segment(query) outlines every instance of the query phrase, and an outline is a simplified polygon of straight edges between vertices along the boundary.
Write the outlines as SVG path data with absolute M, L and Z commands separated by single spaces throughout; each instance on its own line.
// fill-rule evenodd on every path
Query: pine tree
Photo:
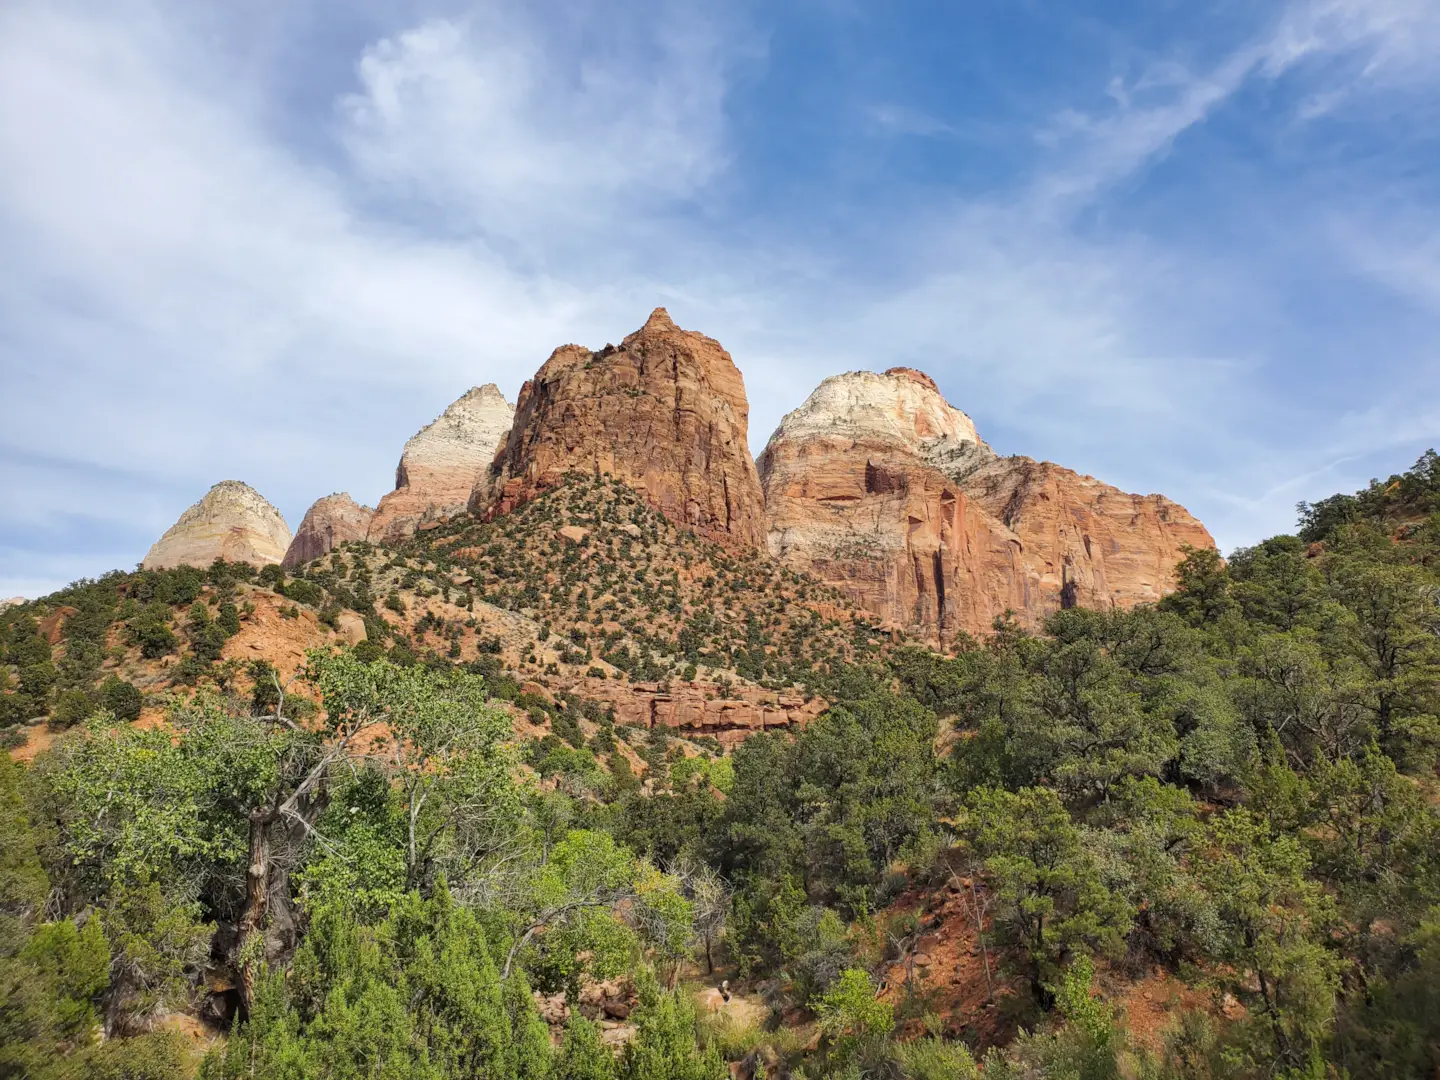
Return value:
M 614 1054 L 601 1040 L 598 1028 L 577 1013 L 572 1011 L 552 1080 L 617 1080 L 619 1076 Z

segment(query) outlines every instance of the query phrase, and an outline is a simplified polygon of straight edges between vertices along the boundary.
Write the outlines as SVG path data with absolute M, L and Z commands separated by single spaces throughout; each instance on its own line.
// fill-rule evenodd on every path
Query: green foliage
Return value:
M 775 939 L 763 910 L 777 883 L 788 877 L 807 882 L 809 899 L 853 912 L 866 909 L 890 864 L 929 835 L 935 816 L 937 773 L 933 747 L 937 724 L 934 714 L 910 699 L 873 695 L 846 707 L 833 708 L 793 739 L 779 733 L 755 736 L 737 748 L 733 757 L 733 781 L 724 807 L 722 866 L 738 883 L 757 919 L 745 933 L 757 950 L 770 951 L 759 938 Z
M 98 692 L 99 706 L 113 715 L 119 722 L 128 723 L 138 719 L 143 706 L 143 695 L 134 685 L 115 675 L 110 675 L 101 683 Z
M 1249 1024 L 1254 1032 L 1253 1059 L 1258 1063 L 1272 1054 L 1296 1071 L 1306 1065 L 1332 1019 L 1340 974 L 1345 964 L 1326 947 L 1325 936 L 1334 917 L 1333 903 L 1320 886 L 1305 876 L 1310 864 L 1296 836 L 1273 834 L 1265 822 L 1244 811 L 1229 811 L 1214 820 L 1194 872 L 1215 902 L 1220 922 L 1220 941 L 1214 957 L 1235 970 L 1232 992 L 1252 1006 Z
M 694 999 L 684 990 L 661 990 L 652 973 L 643 968 L 638 976 L 639 1004 L 632 1017 L 636 1030 L 635 1038 L 626 1046 L 621 1071 L 624 1080 L 724 1080 L 730 1073 L 713 1048 L 701 1049 L 697 1044 L 697 1020 Z
M 1128 902 L 1106 886 L 1097 864 L 1056 793 L 1046 788 L 1028 788 L 1013 792 L 985 788 L 972 793 L 962 832 L 993 885 L 995 893 L 995 928 L 1002 941 L 1024 957 L 1023 969 L 1037 998 L 1048 1005 L 1054 996 L 1047 986 L 1070 956 L 1083 956 L 1093 950 L 1113 955 L 1119 953 L 1134 914 Z
M 159 658 L 174 651 L 179 641 L 170 625 L 170 608 L 165 602 L 157 599 L 145 605 L 127 624 L 127 632 L 130 643 L 139 647 L 142 656 L 149 659 Z
M 980 1074 L 974 1059 L 964 1043 L 947 1041 L 932 1035 L 896 1045 L 896 1057 L 902 1073 L 908 1080 L 978 1080 Z
M 601 1041 L 598 1028 L 576 1012 L 572 1012 L 552 1075 L 552 1080 L 619 1080 L 619 1072 L 613 1052 Z
M 1344 526 L 1355 522 L 1386 523 L 1394 518 L 1428 514 L 1440 510 L 1440 456 L 1432 449 L 1426 451 L 1408 471 L 1393 476 L 1386 481 L 1372 480 L 1367 489 L 1353 495 L 1337 494 L 1313 504 L 1302 502 L 1297 507 L 1300 520 L 1299 538 L 1307 542 L 1322 541 Z
M 362 926 L 340 908 L 317 909 L 310 933 L 295 957 L 289 981 L 274 972 L 263 977 L 250 1018 L 206 1065 L 206 1075 L 214 1080 L 230 1077 L 312 1075 L 315 1068 L 336 1079 L 378 1076 L 450 1078 L 547 1076 L 550 1065 L 549 1043 L 523 980 L 502 983 L 487 933 L 474 912 L 457 904 L 442 882 L 428 901 L 411 892 L 398 903 L 393 914 L 373 927 Z
M 63 690 L 57 697 L 52 713 L 51 722 L 53 727 L 64 729 L 76 725 L 91 715 L 96 710 L 95 702 L 91 695 L 81 689 Z
M 837 1047 L 861 1041 L 871 1037 L 884 1037 L 894 1029 L 893 1007 L 877 998 L 875 988 L 867 972 L 854 968 L 845 970 L 820 999 L 817 1011 L 821 1030 Z

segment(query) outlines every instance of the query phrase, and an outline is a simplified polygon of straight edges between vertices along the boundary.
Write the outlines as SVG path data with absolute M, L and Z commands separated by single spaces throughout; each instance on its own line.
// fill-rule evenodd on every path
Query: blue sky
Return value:
M 1293 526 L 1293 506 L 1404 468 L 1440 434 L 1440 6 L 1429 0 L 872 3 L 402 3 L 390 0 L 90 0 L 10 0 L 0 7 L 0 595 L 36 595 L 74 578 L 132 566 L 179 513 L 219 479 L 246 479 L 296 523 L 314 497 L 342 489 L 371 504 L 389 488 L 402 442 L 471 385 L 494 380 L 511 397 L 558 343 L 619 341 L 657 305 L 729 347 L 748 381 L 754 450 L 826 374 L 904 364 L 926 369 L 999 451 L 1048 458 L 1136 492 L 1163 491 L 1203 518 L 1225 551 Z

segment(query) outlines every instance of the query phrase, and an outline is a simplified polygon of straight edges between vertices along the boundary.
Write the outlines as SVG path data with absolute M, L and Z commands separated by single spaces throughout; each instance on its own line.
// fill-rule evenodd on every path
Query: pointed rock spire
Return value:
M 561 481 L 567 472 L 608 473 L 630 485 L 675 522 L 726 545 L 754 547 L 763 542 L 763 504 L 755 467 L 748 448 L 748 407 L 743 380 L 730 355 L 712 338 L 676 327 L 664 308 L 655 308 L 642 328 L 597 353 L 573 344 L 558 348 L 520 392 L 514 426 L 484 485 L 477 487 L 472 507 L 494 514 L 503 513 Z
M 488 469 L 497 448 L 509 433 L 515 410 L 493 383 L 474 387 L 448 407 L 438 418 L 407 441 L 396 472 L 396 489 L 381 499 L 369 528 L 369 540 L 390 543 L 416 531 L 423 525 L 464 512 L 476 479 Z

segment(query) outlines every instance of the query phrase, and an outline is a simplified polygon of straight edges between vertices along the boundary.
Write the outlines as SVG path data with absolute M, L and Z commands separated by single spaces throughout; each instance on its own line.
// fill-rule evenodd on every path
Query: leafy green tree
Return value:
M 730 1073 L 713 1048 L 702 1050 L 697 1044 L 697 1024 L 694 1000 L 688 992 L 674 990 L 662 990 L 651 972 L 642 968 L 637 977 L 639 1004 L 632 1016 L 636 1029 L 635 1037 L 625 1048 L 621 1070 L 624 1080 L 722 1080 Z
M 130 642 L 140 648 L 142 656 L 149 659 L 159 658 L 174 651 L 179 641 L 170 626 L 170 608 L 164 601 L 155 600 L 149 603 L 134 617 L 128 621 L 127 630 Z
M 508 743 L 512 733 L 509 715 L 490 703 L 484 679 L 459 671 L 435 672 L 423 667 L 400 668 L 386 662 L 364 663 L 351 652 L 311 653 L 307 676 L 320 691 L 327 715 L 344 723 L 364 721 L 364 735 L 354 749 L 376 761 L 396 783 L 404 837 L 405 889 L 420 887 L 440 872 L 462 892 L 468 878 L 500 851 L 509 849 L 519 825 L 521 811 L 518 793 L 510 778 L 516 762 Z
M 830 1044 L 832 1055 L 841 1062 L 849 1061 L 861 1056 L 878 1057 L 876 1044 L 884 1041 L 894 1029 L 895 1023 L 892 1005 L 877 998 L 875 988 L 868 973 L 860 969 L 851 968 L 843 972 L 821 998 L 817 1010 L 820 1029 Z
M 514 1051 L 516 1077 L 546 1080 L 554 1066 L 554 1057 L 548 1028 L 540 1016 L 532 996 L 529 984 L 522 970 L 516 970 L 503 982 L 502 993 L 506 1012 L 511 1028 L 511 1041 Z
M 614 1053 L 601 1041 L 599 1031 L 594 1024 L 572 1010 L 552 1075 L 553 1080 L 619 1080 L 619 1073 Z
M 1215 820 L 1194 864 L 1196 876 L 1209 893 L 1219 916 L 1220 940 L 1212 955 L 1234 972 L 1231 991 L 1250 1004 L 1258 1039 L 1250 1051 L 1257 1062 L 1273 1055 L 1289 1069 L 1300 1070 L 1308 1066 L 1332 1019 L 1342 962 L 1325 947 L 1324 939 L 1333 918 L 1333 903 L 1318 884 L 1305 876 L 1310 863 L 1294 835 L 1274 835 L 1264 822 L 1244 810 L 1223 813 Z
M 1121 867 L 1121 880 L 1109 882 L 1111 888 L 1124 893 L 1135 913 L 1130 943 L 1177 965 L 1183 960 L 1206 957 L 1216 941 L 1217 919 L 1212 902 L 1190 870 L 1196 844 L 1203 830 L 1194 801 L 1188 791 L 1147 778 L 1122 781 L 1105 817 L 1110 828 L 1090 834 L 1090 849 L 1100 854 L 1104 867 Z
M 95 701 L 85 690 L 72 689 L 62 691 L 57 695 L 51 718 L 51 726 L 62 729 L 72 727 L 85 719 L 95 711 Z
M 1360 687 L 1355 700 L 1373 715 L 1382 747 L 1393 756 L 1403 755 L 1418 738 L 1431 753 L 1440 734 L 1435 714 L 1440 708 L 1440 640 L 1435 633 L 1440 624 L 1435 601 L 1437 585 L 1432 576 L 1418 567 L 1378 564 L 1363 559 L 1344 562 L 1335 572 L 1334 593 L 1352 617 L 1343 624 L 1344 647 L 1364 668 L 1369 677 Z
M 982 788 L 971 795 L 961 830 L 994 889 L 994 925 L 1003 942 L 1017 949 L 1024 958 L 1024 970 L 1036 999 L 1049 1006 L 1054 996 L 1047 987 L 1068 958 L 1094 950 L 1116 955 L 1121 948 L 1133 914 L 1124 898 L 1107 888 L 1077 829 L 1054 790 L 1028 787 L 1016 793 Z
M 98 695 L 100 707 L 108 711 L 119 721 L 123 723 L 133 722 L 139 718 L 143 704 L 142 694 L 134 685 L 115 675 L 110 675 L 100 684 Z
M 1235 609 L 1236 603 L 1232 593 L 1232 583 L 1224 562 L 1217 550 L 1210 548 L 1195 548 L 1187 545 L 1183 549 L 1184 558 L 1176 568 L 1177 589 L 1163 600 L 1163 607 L 1178 614 L 1192 626 L 1213 625 Z
M 204 922 L 200 905 L 167 895 L 158 884 L 142 880 L 135 882 L 115 885 L 100 916 L 111 954 L 111 983 L 107 1011 L 106 1031 L 130 1034 L 144 1030 L 146 1021 L 162 1011 L 183 1007 L 189 1000 L 191 986 L 189 976 L 205 961 L 214 927 Z

